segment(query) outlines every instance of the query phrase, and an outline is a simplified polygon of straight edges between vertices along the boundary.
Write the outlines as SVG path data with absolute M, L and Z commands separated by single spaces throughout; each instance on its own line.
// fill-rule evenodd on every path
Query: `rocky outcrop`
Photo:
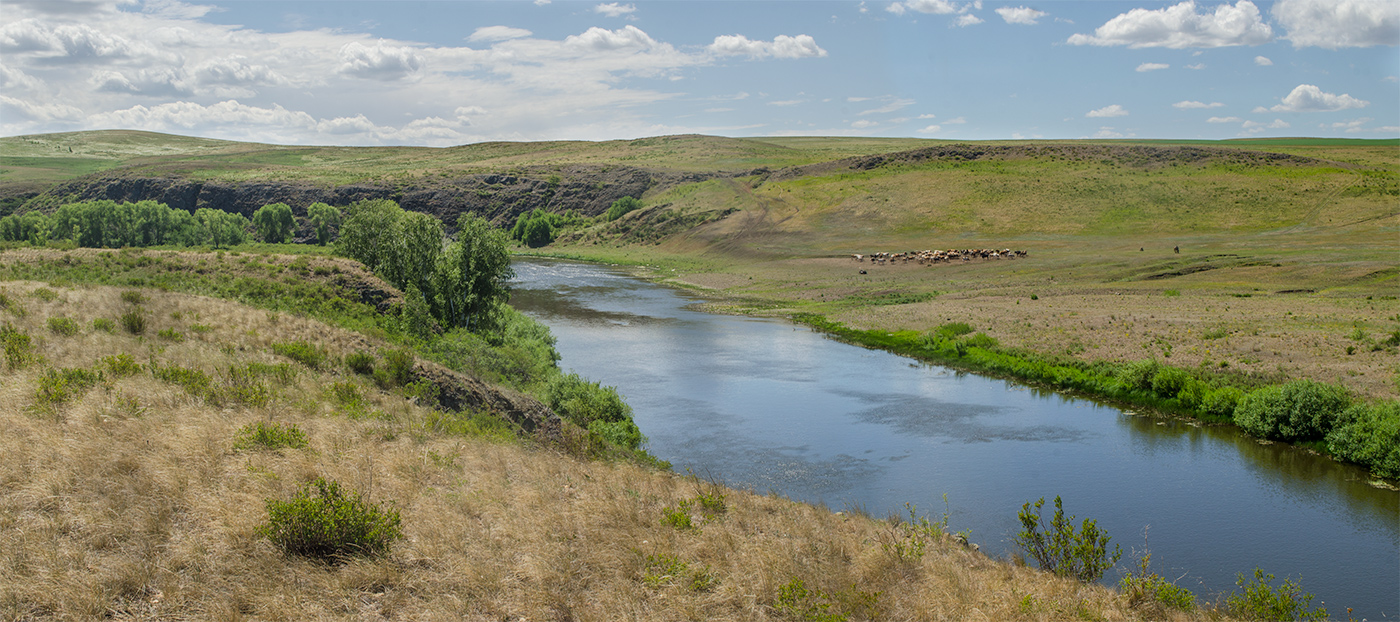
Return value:
M 471 376 L 454 371 L 436 363 L 425 361 L 417 361 L 412 372 L 416 380 L 429 382 L 438 389 L 438 403 L 443 407 L 457 412 L 476 411 L 488 411 L 496 413 L 511 421 L 526 433 L 542 440 L 559 442 L 564 424 L 563 420 L 546 405 L 533 398 L 506 388 L 490 385 Z
M 551 171 L 516 173 L 490 173 L 426 179 L 396 184 L 360 183 L 329 187 L 293 182 L 250 181 L 246 182 L 198 181 L 181 177 L 160 177 L 111 171 L 63 183 L 46 191 L 26 208 L 52 209 L 71 200 L 157 201 L 188 212 L 207 207 L 249 216 L 265 204 L 280 202 L 290 205 L 298 216 L 306 217 L 305 209 L 312 203 L 321 202 L 340 207 L 364 199 L 390 199 L 407 209 L 435 215 L 451 228 L 461 213 L 473 212 L 499 225 L 510 225 L 518 215 L 539 208 L 560 213 L 571 209 L 592 217 L 605 212 L 613 202 L 625 196 L 639 197 L 649 190 L 702 180 L 734 173 L 676 173 L 626 167 L 575 167 Z M 310 236 L 309 228 L 300 237 Z

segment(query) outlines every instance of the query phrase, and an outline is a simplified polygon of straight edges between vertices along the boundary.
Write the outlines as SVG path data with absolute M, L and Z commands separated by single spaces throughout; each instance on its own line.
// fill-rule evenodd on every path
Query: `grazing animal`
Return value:
M 1174 249 L 1174 253 L 1178 254 L 1180 253 L 1180 249 L 1179 246 L 1175 246 Z

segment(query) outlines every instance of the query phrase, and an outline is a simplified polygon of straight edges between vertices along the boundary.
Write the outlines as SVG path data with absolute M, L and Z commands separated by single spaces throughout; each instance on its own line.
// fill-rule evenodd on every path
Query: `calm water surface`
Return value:
M 859 506 L 877 517 L 903 512 L 906 501 L 936 519 L 944 511 L 943 494 L 948 495 L 952 531 L 967 530 L 990 556 L 1008 555 L 1022 502 L 1062 496 L 1067 513 L 1095 519 L 1126 551 L 1120 567 L 1128 567 L 1130 552 L 1150 545 L 1155 570 L 1209 600 L 1235 588 L 1235 575 L 1255 568 L 1296 579 L 1336 616 L 1344 619 L 1347 606 L 1371 620 L 1400 618 L 1400 494 L 1367 485 L 1364 472 L 1285 447 L 1261 445 L 1230 430 L 1135 415 L 1117 409 L 841 343 L 784 321 L 707 314 L 687 308 L 696 301 L 681 292 L 628 277 L 624 270 L 604 266 L 544 260 L 516 260 L 513 305 L 551 327 L 565 368 L 618 388 L 630 404 L 652 452 L 660 458 L 735 486 L 841 508 Z

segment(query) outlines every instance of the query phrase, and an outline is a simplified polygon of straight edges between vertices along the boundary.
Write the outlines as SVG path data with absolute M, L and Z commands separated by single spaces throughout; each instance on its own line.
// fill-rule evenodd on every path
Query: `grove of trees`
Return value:
M 246 242 L 249 220 L 241 215 L 207 208 L 198 209 L 194 213 L 170 208 L 164 204 L 149 200 L 132 203 L 107 200 L 96 200 L 70 203 L 60 206 L 51 216 L 35 211 L 0 218 L 0 239 L 42 244 L 50 240 L 66 240 L 83 247 L 106 248 L 139 247 L 163 245 L 207 245 L 222 248 Z

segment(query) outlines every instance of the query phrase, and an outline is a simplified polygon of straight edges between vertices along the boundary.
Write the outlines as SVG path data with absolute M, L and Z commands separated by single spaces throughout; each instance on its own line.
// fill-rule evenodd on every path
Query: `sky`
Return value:
M 459 145 L 486 141 L 603 140 L 694 133 L 736 137 L 797 135 L 921 137 L 953 140 L 1117 138 L 1200 139 L 1294 136 L 1400 138 L 1400 0 L 1237 0 L 1233 2 L 910 0 L 891 2 L 833 0 L 590 2 L 572 0 L 458 1 L 320 0 L 316 1 L 0 0 L 0 136 L 97 129 L 138 129 L 201 137 L 298 145 Z

